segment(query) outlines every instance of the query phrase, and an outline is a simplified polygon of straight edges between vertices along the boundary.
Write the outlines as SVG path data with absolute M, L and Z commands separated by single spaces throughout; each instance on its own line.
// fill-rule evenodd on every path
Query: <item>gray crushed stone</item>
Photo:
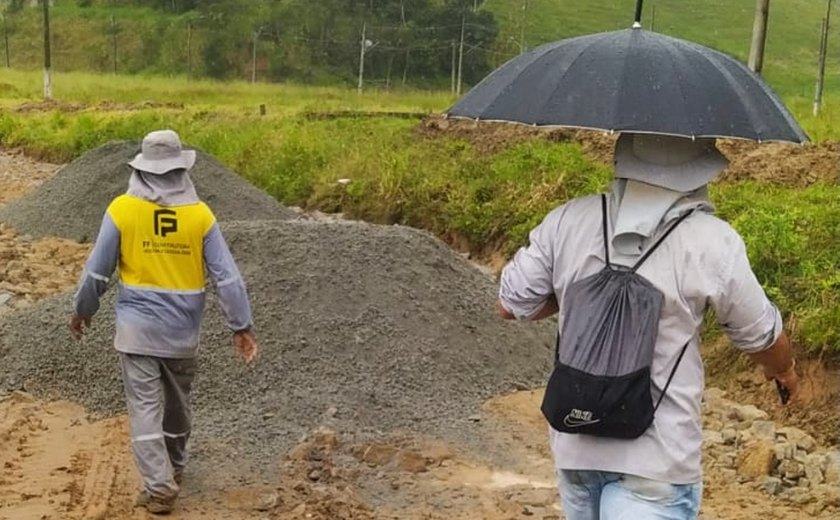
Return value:
M 496 283 L 431 236 L 414 229 L 349 222 L 300 221 L 226 222 L 222 229 L 240 266 L 251 294 L 261 351 L 258 361 L 248 368 L 233 358 L 230 334 L 225 329 L 217 304 L 209 299 L 203 331 L 199 370 L 194 393 L 195 422 L 194 463 L 271 464 L 312 429 L 322 424 L 359 438 L 403 431 L 440 437 L 481 452 L 481 425 L 474 420 L 486 398 L 510 391 L 543 385 L 550 370 L 553 327 L 504 322 L 495 315 Z M 0 320 L 0 390 L 24 387 L 37 395 L 79 400 L 97 413 L 124 413 L 120 380 L 112 347 L 114 290 L 107 295 L 91 332 L 82 343 L 74 343 L 65 329 L 72 295 L 63 295 Z
M 103 214 L 111 200 L 126 190 L 131 169 L 126 163 L 138 152 L 140 143 L 136 141 L 115 141 L 93 150 L 64 167 L 51 179 L 23 198 L 0 208 L 0 221 L 10 225 L 22 233 L 36 237 L 56 236 L 89 243 L 95 239 Z M 197 150 L 197 161 L 190 173 L 200 197 L 211 206 L 219 220 L 267 220 L 296 218 L 295 213 L 279 204 L 275 199 L 252 185 L 207 154 Z

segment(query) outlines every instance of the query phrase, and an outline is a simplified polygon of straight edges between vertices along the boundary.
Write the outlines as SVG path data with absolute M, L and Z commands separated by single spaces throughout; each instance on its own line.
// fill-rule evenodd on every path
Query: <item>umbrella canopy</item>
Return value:
M 564 126 L 625 132 L 650 133 L 689 137 L 729 137 L 763 141 L 807 142 L 807 136 L 775 93 L 754 73 L 734 58 L 701 45 L 637 28 L 584 36 L 545 45 L 511 60 L 491 74 L 456 103 L 447 114 L 452 117 L 513 122 L 542 126 Z

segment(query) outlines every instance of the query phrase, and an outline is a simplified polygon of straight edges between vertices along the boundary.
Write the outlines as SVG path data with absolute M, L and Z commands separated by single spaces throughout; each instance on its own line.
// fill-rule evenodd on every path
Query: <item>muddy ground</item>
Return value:
M 377 438 L 360 439 L 330 430 L 327 423 L 315 427 L 285 454 L 272 454 L 278 480 L 267 485 L 233 484 L 219 490 L 212 470 L 189 473 L 175 518 L 186 519 L 398 519 L 523 519 L 562 520 L 554 489 L 552 465 L 547 448 L 545 424 L 539 413 L 540 389 L 497 396 L 486 402 L 481 412 L 468 418 L 515 461 L 502 465 L 483 462 L 462 445 L 408 432 L 384 432 Z M 0 401 L 0 520 L 36 519 L 147 518 L 146 514 L 132 507 L 138 484 L 128 446 L 127 419 L 123 416 L 100 419 L 79 405 L 64 401 L 44 402 L 24 393 L 11 393 Z M 746 476 L 755 470 L 742 463 L 749 458 L 750 437 L 762 415 L 737 429 L 736 440 L 718 442 L 711 433 L 706 459 L 703 516 L 704 520 L 837 518 L 840 498 L 823 488 L 809 487 L 803 493 L 786 495 L 767 488 L 773 470 L 760 477 Z M 24 306 L 74 286 L 88 246 L 48 238 L 37 242 L 8 228 L 0 228 L 0 288 L 12 294 L 14 305 Z M 797 425 L 816 439 L 810 454 L 828 453 L 829 434 L 806 417 L 780 412 L 771 387 L 759 384 L 754 370 L 743 370 L 733 376 L 728 397 L 740 403 L 755 402 L 771 413 L 775 430 L 785 425 Z M 811 388 L 800 407 L 836 415 L 837 377 L 814 364 Z M 31 178 L 21 172 L 42 171 L 45 179 L 56 167 L 0 155 L 0 179 Z M 733 404 L 713 400 L 719 404 L 707 407 L 706 427 L 715 432 Z M 825 470 L 823 480 L 837 488 L 836 475 Z M 39 280 L 51 280 L 49 287 L 29 287 Z M 38 184 L 33 182 L 19 189 L 19 197 Z M 606 149 L 607 145 L 595 143 L 591 149 Z

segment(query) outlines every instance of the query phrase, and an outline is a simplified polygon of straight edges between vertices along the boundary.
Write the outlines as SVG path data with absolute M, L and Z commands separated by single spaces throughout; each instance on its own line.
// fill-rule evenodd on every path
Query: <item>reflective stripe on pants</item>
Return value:
M 191 416 L 189 399 L 191 387 L 195 375 L 196 359 L 169 359 L 120 353 L 120 361 L 129 417 L 134 458 L 146 492 L 153 496 L 163 498 L 176 497 L 180 489 L 174 481 L 173 472 L 182 470 L 187 462 L 186 446 L 190 435 Z

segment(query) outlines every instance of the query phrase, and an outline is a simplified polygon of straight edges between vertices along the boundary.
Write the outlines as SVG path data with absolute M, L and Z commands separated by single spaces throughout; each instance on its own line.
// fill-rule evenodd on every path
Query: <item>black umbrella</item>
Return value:
M 690 42 L 643 30 L 637 22 L 632 29 L 584 36 L 547 44 L 511 60 L 491 74 L 449 109 L 448 116 L 536 125 L 586 128 L 625 132 L 650 133 L 690 137 L 730 137 L 764 141 L 807 142 L 807 136 L 774 92 L 755 74 L 738 61 L 718 51 Z

